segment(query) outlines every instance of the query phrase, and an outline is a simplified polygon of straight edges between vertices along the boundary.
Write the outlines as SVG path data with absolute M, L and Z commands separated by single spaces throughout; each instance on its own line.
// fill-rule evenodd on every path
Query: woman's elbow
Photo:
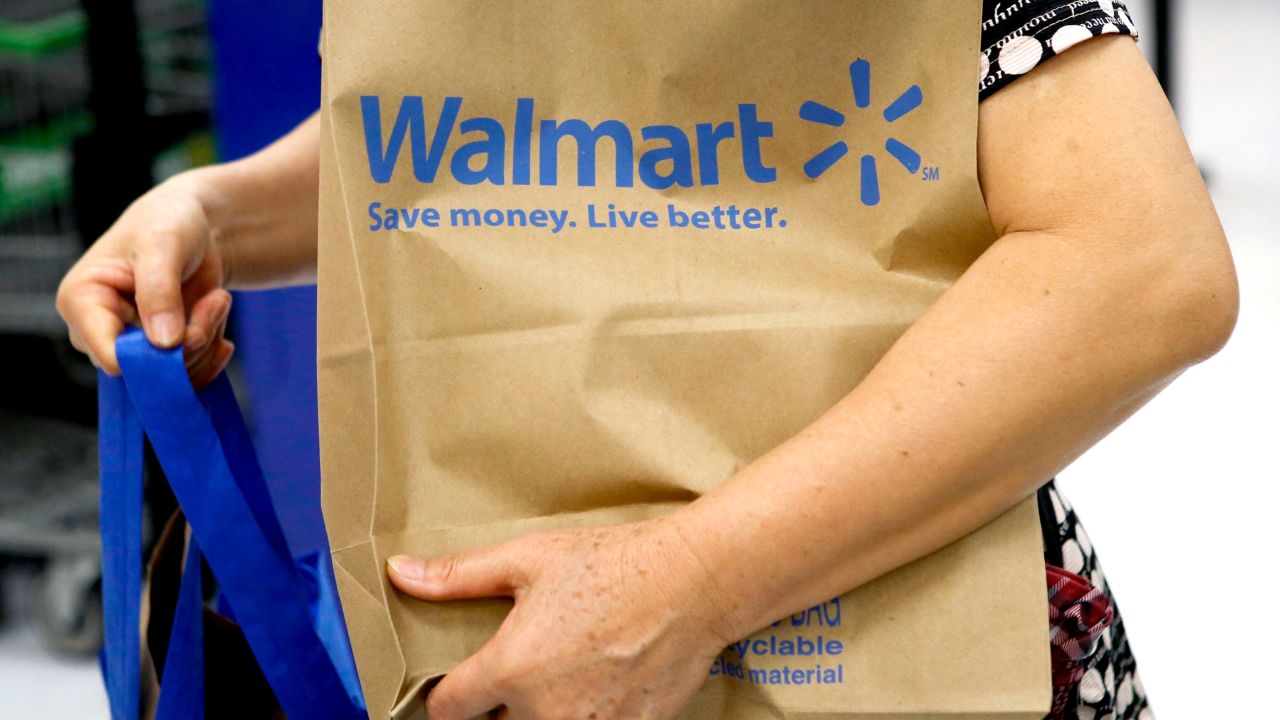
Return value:
M 1168 270 L 1167 282 L 1163 283 L 1160 313 L 1169 321 L 1170 349 L 1184 367 L 1202 362 L 1220 351 L 1230 339 L 1237 322 L 1239 310 L 1239 289 L 1236 271 L 1225 236 L 1220 226 L 1215 222 L 1209 227 L 1196 234 L 1192 246 L 1175 258 Z

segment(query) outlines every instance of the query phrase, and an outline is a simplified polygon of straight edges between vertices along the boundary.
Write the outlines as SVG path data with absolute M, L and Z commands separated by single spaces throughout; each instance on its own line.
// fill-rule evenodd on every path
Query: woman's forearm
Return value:
M 809 427 L 673 517 L 722 597 L 725 637 L 733 640 L 788 614 L 836 596 L 966 535 L 1015 505 L 1124 420 L 1189 365 L 1206 358 L 1225 342 L 1234 324 L 1238 296 L 1231 258 L 1210 199 L 1160 87 L 1129 38 L 1096 40 L 1050 61 L 982 106 L 979 130 L 980 177 L 996 229 L 1002 236 L 894 346 L 856 389 Z M 1101 127 L 1106 129 L 1106 152 L 1094 152 Z
M 253 289 L 315 282 L 319 167 L 319 116 L 314 114 L 295 129 L 258 153 L 237 161 L 192 171 L 190 180 L 200 186 L 199 195 L 211 220 L 214 237 L 224 255 L 228 286 L 235 289 Z
M 737 639 L 785 615 L 834 597 L 937 549 L 982 526 L 1024 498 L 1137 409 L 1182 370 L 1223 343 L 1234 316 L 1232 292 L 1219 274 L 1193 276 L 1183 262 L 1155 263 L 1131 256 L 1131 272 L 1098 273 L 1080 242 L 1046 233 L 1020 233 L 1003 238 L 894 346 L 862 384 L 807 429 L 680 513 L 676 519 L 726 601 L 725 638 Z

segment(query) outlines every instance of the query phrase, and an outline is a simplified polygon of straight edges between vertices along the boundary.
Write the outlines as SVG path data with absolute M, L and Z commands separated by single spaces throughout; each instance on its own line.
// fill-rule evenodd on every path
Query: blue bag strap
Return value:
M 155 349 L 137 329 L 124 332 L 117 341 L 117 353 L 129 397 L 108 397 L 122 406 L 130 401 L 211 568 L 281 706 L 289 717 L 351 720 L 367 717 L 345 690 L 343 680 L 313 626 L 305 591 L 285 545 L 227 377 L 221 376 L 197 396 L 189 386 L 181 350 Z M 136 710 L 122 704 L 119 718 L 136 718 Z M 114 665 L 108 661 L 108 683 L 114 682 Z M 136 612 L 129 626 L 136 635 Z
M 140 691 L 140 636 L 139 632 L 142 579 L 142 520 L 143 432 L 122 380 L 100 373 L 99 396 L 100 523 L 103 552 L 103 574 L 102 587 L 104 622 L 103 672 L 112 717 L 116 720 L 135 720 L 139 715 Z
M 366 707 L 338 593 L 330 555 L 327 550 L 320 550 L 308 554 L 297 561 L 297 567 L 311 578 L 309 600 L 316 630 L 344 682 L 346 692 L 356 706 L 362 709 Z
M 204 720 L 204 629 L 202 568 L 203 559 L 196 538 L 190 538 L 165 661 L 155 720 Z
M 265 535 L 273 552 L 287 560 L 291 555 L 250 436 L 229 384 L 224 376 L 218 380 L 226 388 L 196 394 L 202 405 L 208 413 L 220 440 L 238 486 Z

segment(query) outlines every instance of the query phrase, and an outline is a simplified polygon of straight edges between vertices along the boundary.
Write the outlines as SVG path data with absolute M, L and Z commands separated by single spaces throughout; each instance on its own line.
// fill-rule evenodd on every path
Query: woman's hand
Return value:
M 319 118 L 315 113 L 291 132 L 252 156 L 230 163 L 195 169 L 173 177 L 137 199 L 68 273 L 59 289 L 57 307 L 68 326 L 72 343 L 109 374 L 119 374 L 114 347 L 116 337 L 127 324 L 140 323 L 152 343 L 165 348 L 184 343 L 188 371 L 196 387 L 208 383 L 227 365 L 235 347 L 223 337 L 231 302 L 231 259 L 233 255 L 236 289 L 270 288 L 315 281 L 319 162 Z
M 426 700 L 430 720 L 470 720 L 505 706 L 502 717 L 578 720 L 669 719 L 675 717 L 707 677 L 711 662 L 730 642 L 718 632 L 720 605 L 707 573 L 667 519 L 625 525 L 532 534 L 489 548 L 428 560 L 397 556 L 388 560 L 392 584 L 409 595 L 432 602 L 497 596 L 515 598 L 514 607 L 492 640 L 438 683 Z
M 56 306 L 68 326 L 71 343 L 110 375 L 119 374 L 114 345 L 117 337 L 126 325 L 140 323 L 152 344 L 171 348 L 185 341 L 186 364 L 193 383 L 198 387 L 211 381 L 225 367 L 235 347 L 223 337 L 232 297 L 223 286 L 227 275 L 224 254 L 217 242 L 218 231 L 209 211 L 213 192 L 199 170 L 175 176 L 138 199 L 68 272 L 59 289 Z

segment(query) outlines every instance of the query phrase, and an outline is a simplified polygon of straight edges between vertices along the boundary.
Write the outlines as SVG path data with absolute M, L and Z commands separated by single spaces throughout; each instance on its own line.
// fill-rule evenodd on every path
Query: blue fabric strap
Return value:
M 216 431 L 238 486 L 268 542 L 272 552 L 285 559 L 291 556 L 248 431 L 228 382 L 224 375 L 214 383 L 223 387 L 196 394 L 208 414 Z
M 122 381 L 102 374 L 99 386 L 100 523 L 103 549 L 103 580 L 104 648 L 102 663 L 112 717 L 116 720 L 133 720 L 139 716 L 140 650 L 139 624 L 142 577 L 142 487 L 143 433 Z
M 188 551 L 175 610 L 174 618 L 164 665 L 163 678 L 155 720 L 204 720 L 204 647 L 202 567 L 203 559 L 196 541 L 193 536 L 189 542 Z
M 315 627 L 331 659 L 343 680 L 346 691 L 353 704 L 362 710 L 366 707 L 352 650 L 350 646 L 329 552 L 322 550 L 310 553 L 297 560 L 297 569 L 308 576 L 310 593 L 308 599 L 312 606 Z
M 201 631 L 185 623 L 201 624 L 198 578 L 188 581 L 188 576 L 199 573 L 199 557 L 202 552 L 280 704 L 289 717 L 341 720 L 366 718 L 357 694 L 348 693 L 353 678 L 341 675 L 314 625 L 306 583 L 290 556 L 228 380 L 222 375 L 198 395 L 190 387 L 180 349 L 161 350 L 151 346 L 139 330 L 122 333 L 116 347 L 128 396 L 124 396 L 119 379 L 102 379 L 103 417 L 116 423 L 115 414 L 137 412 L 133 424 L 143 427 L 192 529 L 194 565 L 188 557 L 161 695 L 161 705 L 191 703 L 193 693 L 203 698 L 202 685 L 175 663 L 189 663 L 204 650 L 196 643 Z M 121 442 L 122 450 L 136 453 L 128 482 L 139 489 L 131 496 L 107 496 L 107 466 L 104 461 L 104 545 L 111 554 L 123 547 L 132 559 L 123 563 L 136 571 L 130 578 L 104 566 L 104 593 L 120 596 L 105 602 L 109 619 L 118 618 L 107 638 L 116 647 L 107 653 L 107 678 L 115 720 L 132 720 L 137 717 L 137 590 L 140 580 L 140 521 L 129 527 L 114 524 L 128 513 L 140 515 L 141 436 L 133 446 Z M 102 424 L 104 438 L 117 432 L 117 425 Z M 171 689 L 171 678 L 186 690 Z

